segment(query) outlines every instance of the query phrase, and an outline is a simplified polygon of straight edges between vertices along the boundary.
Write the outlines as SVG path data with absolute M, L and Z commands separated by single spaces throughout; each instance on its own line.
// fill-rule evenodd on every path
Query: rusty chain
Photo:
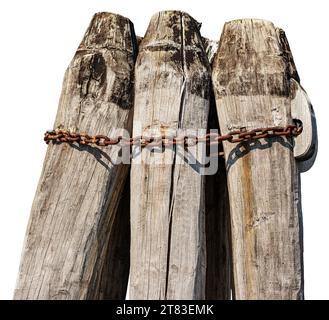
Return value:
M 225 135 L 220 135 L 216 133 L 209 133 L 201 137 L 189 135 L 178 137 L 158 136 L 160 137 L 147 137 L 141 136 L 130 138 L 119 136 L 115 138 L 111 138 L 104 135 L 95 135 L 91 136 L 85 133 L 70 132 L 63 129 L 57 129 L 46 132 L 44 139 L 47 144 L 51 141 L 57 142 L 78 143 L 84 145 L 93 144 L 99 146 L 107 146 L 120 144 L 128 146 L 137 145 L 142 147 L 151 146 L 159 146 L 182 145 L 185 147 L 193 146 L 199 143 L 206 143 L 209 145 L 222 143 L 223 141 L 227 141 L 231 143 L 247 142 L 248 141 L 264 138 L 270 138 L 279 136 L 294 137 L 298 136 L 303 130 L 302 124 L 296 121 L 296 125 L 289 125 L 285 127 L 279 127 L 281 126 L 254 129 L 252 130 L 248 130 L 244 127 L 238 130 L 232 131 Z

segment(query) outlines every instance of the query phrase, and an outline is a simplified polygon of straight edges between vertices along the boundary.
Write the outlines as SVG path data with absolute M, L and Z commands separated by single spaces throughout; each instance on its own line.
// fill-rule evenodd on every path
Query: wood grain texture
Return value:
M 235 299 L 303 299 L 303 265 L 301 211 L 299 206 L 300 196 L 296 162 L 293 151 L 294 140 L 278 137 L 235 145 L 225 141 L 224 147 L 230 199 Z M 222 135 L 245 126 L 247 130 L 261 127 L 274 126 L 284 126 L 292 123 L 291 102 L 295 93 L 291 91 L 290 81 L 299 79 L 284 32 L 266 21 L 245 19 L 233 21 L 225 24 L 217 54 L 214 61 L 212 78 L 216 99 L 220 125 Z
M 291 87 L 291 91 L 293 95 L 291 103 L 291 114 L 293 119 L 297 119 L 301 121 L 303 125 L 303 134 L 302 134 L 295 138 L 294 155 L 296 159 L 300 162 L 305 162 L 314 156 L 316 152 L 317 148 L 317 138 L 316 121 L 314 112 L 313 107 L 307 94 L 298 82 L 293 79 L 290 81 Z M 308 169 L 311 167 L 309 165 Z
M 41 176 L 34 200 L 28 226 L 14 299 L 90 299 L 99 298 L 100 294 L 104 266 L 113 264 L 120 269 L 120 261 L 105 261 L 113 247 L 110 241 L 117 242 L 113 237 L 113 226 L 118 205 L 128 171 L 128 165 L 114 164 L 119 156 L 119 147 L 107 147 L 101 148 L 64 143 L 60 144 L 49 143 Z M 61 97 L 54 127 L 93 134 L 102 134 L 113 136 L 117 127 L 131 130 L 133 97 L 132 92 L 132 81 L 134 66 L 134 57 L 136 53 L 136 41 L 132 24 L 129 20 L 121 16 L 108 13 L 100 13 L 95 15 L 65 75 Z M 124 298 L 126 288 L 121 284 L 126 282 L 127 275 L 122 275 L 123 279 L 110 283 L 106 294 L 107 298 Z
M 135 157 L 132 163 L 131 176 L 131 234 L 132 238 L 131 249 L 130 298 L 135 299 L 201 299 L 205 297 L 206 246 L 205 231 L 205 206 L 204 193 L 205 179 L 191 166 L 181 160 L 179 152 L 168 149 L 162 153 L 143 150 L 140 164 Z M 140 46 L 135 71 L 134 135 L 166 134 L 170 136 L 175 135 L 178 129 L 201 128 L 206 130 L 209 104 L 210 69 L 199 32 L 199 27 L 195 20 L 185 13 L 176 11 L 159 12 L 153 16 Z M 138 124 L 141 124 L 141 131 L 137 130 Z M 192 155 L 199 158 L 197 153 Z M 169 159 L 173 161 L 165 163 Z

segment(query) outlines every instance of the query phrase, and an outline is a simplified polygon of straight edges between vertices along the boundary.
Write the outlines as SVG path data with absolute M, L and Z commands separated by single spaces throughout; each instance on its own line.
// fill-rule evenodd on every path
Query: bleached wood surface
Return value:
M 235 299 L 303 299 L 303 258 L 299 184 L 293 148 L 294 140 L 279 137 L 247 143 L 233 144 L 225 141 L 224 145 L 230 200 L 231 216 Z M 298 76 L 284 32 L 267 21 L 246 19 L 232 21 L 225 24 L 217 54 L 214 61 L 212 76 L 221 130 L 223 134 L 242 127 L 249 129 L 271 126 L 284 126 L 292 123 L 291 106 L 297 91 L 291 90 L 290 81 L 294 79 L 299 82 Z
M 151 153 L 145 149 L 142 153 L 142 164 L 135 158 L 132 163 L 131 176 L 131 254 L 130 299 L 201 299 L 205 297 L 206 246 L 205 231 L 205 202 L 204 195 L 205 179 L 194 167 L 181 161 L 179 151 L 175 154 L 171 163 L 165 163 L 173 154 L 171 150 L 161 153 L 157 152 Z M 176 11 L 159 12 L 153 16 L 146 33 L 140 45 L 135 72 L 134 136 L 142 134 L 148 135 L 152 133 L 157 136 L 165 133 L 170 136 L 175 135 L 178 129 L 199 128 L 207 129 L 207 122 L 209 102 L 210 70 L 196 21 L 185 13 Z M 137 123 L 141 125 L 141 133 L 138 129 Z
M 300 162 L 305 162 L 314 156 L 316 152 L 317 146 L 317 140 L 316 123 L 314 111 L 311 103 L 306 92 L 296 80 L 291 79 L 290 83 L 291 87 L 291 91 L 295 95 L 293 95 L 291 103 L 291 115 L 293 119 L 298 119 L 302 122 L 303 126 L 303 134 L 302 134 L 295 138 L 294 155 L 296 159 Z
M 31 211 L 14 299 L 92 299 L 101 297 L 112 298 L 125 298 L 127 275 L 121 273 L 122 279 L 118 278 L 104 286 L 104 268 L 121 268 L 119 258 L 112 261 L 105 261 L 113 247 L 111 240 L 117 247 L 119 239 L 113 239 L 113 225 L 118 205 L 128 170 L 128 166 L 113 164 L 119 156 L 119 147 L 96 147 L 49 143 L 41 176 Z M 129 20 L 121 16 L 108 13 L 101 13 L 95 15 L 73 59 L 66 72 L 57 115 L 54 127 L 93 134 L 115 135 L 115 128 L 131 129 L 133 96 L 132 95 L 132 81 L 136 43 L 132 25 Z

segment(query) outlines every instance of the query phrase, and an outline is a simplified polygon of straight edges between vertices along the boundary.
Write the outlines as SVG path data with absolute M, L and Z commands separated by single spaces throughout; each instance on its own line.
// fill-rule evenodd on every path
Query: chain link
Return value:
M 296 121 L 296 125 L 289 125 L 285 127 L 275 126 L 277 127 L 270 127 L 248 130 L 244 127 L 238 130 L 232 131 L 225 135 L 221 135 L 214 133 L 209 133 L 201 137 L 189 135 L 178 137 L 161 136 L 157 137 L 138 136 L 138 137 L 127 138 L 122 136 L 111 138 L 104 135 L 97 135 L 91 136 L 85 133 L 72 132 L 62 129 L 57 129 L 46 132 L 44 139 L 47 144 L 51 141 L 58 142 L 77 143 L 85 145 L 93 144 L 99 146 L 107 146 L 120 144 L 127 146 L 138 145 L 142 147 L 151 146 L 162 146 L 181 145 L 185 147 L 189 147 L 197 145 L 199 143 L 205 143 L 208 145 L 219 144 L 225 141 L 232 143 L 246 142 L 248 141 L 265 138 L 270 138 L 279 136 L 294 137 L 298 136 L 303 130 L 302 124 Z

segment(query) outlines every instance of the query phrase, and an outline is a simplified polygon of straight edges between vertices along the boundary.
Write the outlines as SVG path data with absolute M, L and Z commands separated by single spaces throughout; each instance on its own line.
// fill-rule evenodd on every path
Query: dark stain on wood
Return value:
M 93 56 L 93 57 L 91 65 L 92 77 L 95 80 L 99 81 L 100 85 L 100 86 L 105 82 L 106 76 L 106 64 L 102 54 L 98 53 Z
M 129 79 L 123 78 L 117 75 L 114 82 L 111 95 L 109 99 L 110 102 L 114 103 L 118 106 L 123 109 L 131 109 L 133 105 L 133 84 Z
M 290 46 L 285 33 L 283 29 L 277 29 L 278 31 L 279 40 L 281 45 L 282 52 L 282 56 L 285 61 L 286 68 L 286 72 L 289 79 L 291 78 L 295 79 L 299 84 L 300 82 L 300 78 L 298 74 L 297 70 L 291 51 Z
M 85 55 L 80 58 L 80 67 L 78 77 L 78 84 L 80 87 L 80 94 L 81 98 L 86 97 L 90 92 L 95 98 L 97 93 L 96 88 L 90 89 L 91 81 L 95 86 L 95 83 L 98 91 L 102 88 L 106 87 L 106 63 L 101 53 L 97 53 L 93 55 Z
M 194 75 L 191 78 L 190 90 L 191 94 L 194 94 L 201 97 L 205 99 L 209 99 L 210 93 L 210 88 L 211 84 L 210 79 L 210 74 L 206 73 L 201 73 L 203 74 L 198 74 Z
M 190 44 L 194 44 L 196 41 L 194 40 L 196 36 L 196 33 L 199 33 L 199 29 L 198 29 L 196 21 L 192 18 L 188 16 L 185 15 L 184 18 L 185 22 L 186 21 L 184 29 L 184 36 L 186 43 Z
M 229 23 L 225 25 L 220 42 L 220 48 L 214 62 L 214 67 L 218 72 L 217 79 L 219 86 L 216 86 L 216 94 L 223 96 L 224 95 L 244 96 L 251 95 L 271 95 L 283 97 L 289 97 L 290 93 L 290 84 L 289 80 L 292 78 L 299 81 L 299 77 L 295 66 L 288 42 L 284 33 L 281 29 L 277 29 L 271 24 L 266 25 L 266 33 L 260 41 L 264 41 L 261 49 L 254 47 L 253 40 L 250 36 L 252 28 L 255 31 L 265 27 L 262 23 L 251 23 L 250 30 L 246 30 L 242 25 Z M 275 72 L 268 71 L 275 70 Z
M 186 66 L 189 70 L 193 65 L 195 63 L 196 59 L 197 56 L 195 51 L 193 50 L 186 50 L 185 53 L 185 60 Z
M 173 37 L 173 41 L 180 44 L 182 40 L 181 37 L 181 16 L 179 12 L 169 12 L 168 22 L 167 26 L 172 29 Z

